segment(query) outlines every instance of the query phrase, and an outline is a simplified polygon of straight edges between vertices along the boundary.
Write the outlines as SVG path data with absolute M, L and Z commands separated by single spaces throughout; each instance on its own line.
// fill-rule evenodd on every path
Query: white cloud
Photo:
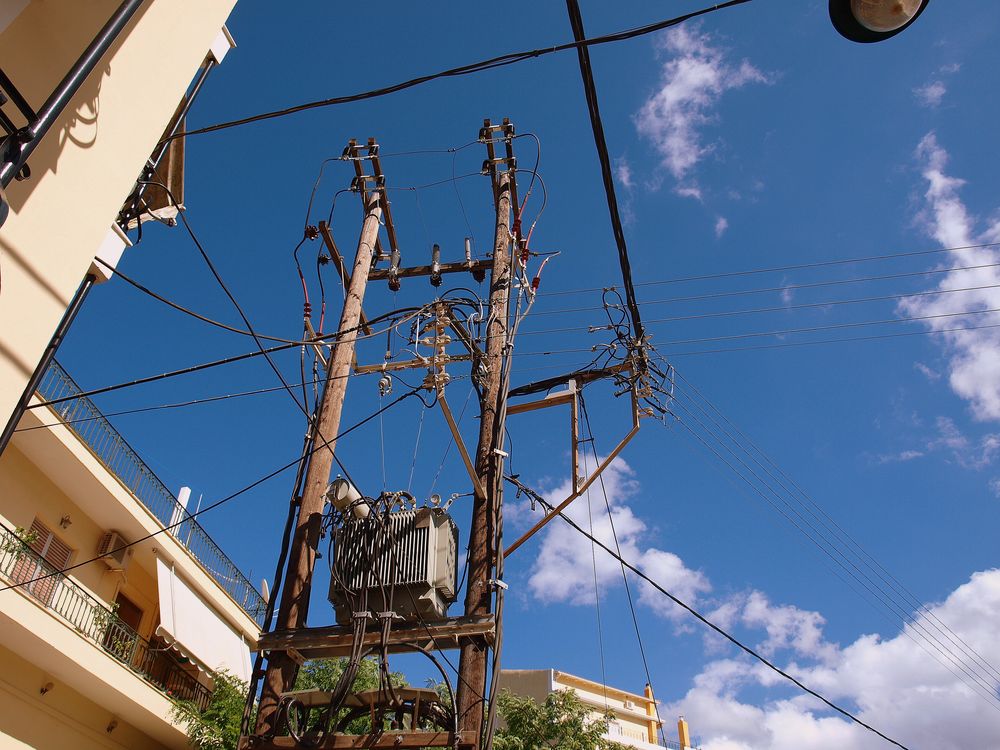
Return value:
M 643 547 L 648 528 L 634 513 L 627 503 L 639 490 L 632 470 L 624 460 L 618 458 L 611 463 L 603 476 L 611 512 L 609 516 L 599 482 L 591 488 L 589 502 L 586 494 L 567 507 L 566 513 L 578 524 L 611 549 L 615 549 L 615 534 L 623 558 L 633 563 L 651 578 L 689 604 L 697 603 L 701 595 L 712 588 L 703 572 L 688 568 L 676 554 L 653 547 Z M 586 605 L 595 602 L 595 564 L 598 587 L 602 592 L 623 584 L 620 563 L 569 526 L 555 518 L 544 531 L 534 567 L 528 581 L 529 592 L 540 601 Z M 639 601 L 665 617 L 673 619 L 687 616 L 682 610 L 644 583 L 638 587 Z M 555 502 L 559 502 L 570 493 L 569 481 L 546 493 Z M 594 462 L 581 456 L 581 469 L 586 472 L 594 468 Z
M 879 464 L 897 463 L 910 461 L 925 455 L 924 451 L 916 450 L 904 450 L 897 453 L 889 454 L 883 454 L 876 457 L 875 461 Z
M 614 173 L 619 183 L 626 189 L 631 189 L 633 182 L 631 167 L 627 159 L 623 156 L 615 159 Z
M 1000 308 L 1000 271 L 997 266 L 943 274 L 936 288 L 942 290 L 990 286 L 994 288 L 902 300 L 898 307 L 901 314 L 911 316 L 950 315 L 923 322 L 929 330 L 942 331 L 935 339 L 943 345 L 948 356 L 949 383 L 955 393 L 969 402 L 972 413 L 979 420 L 1000 420 L 1000 327 L 957 331 L 951 329 L 1000 324 L 1000 315 L 993 313 L 964 316 L 951 313 Z M 949 155 L 939 144 L 933 132 L 922 138 L 916 152 L 927 187 L 924 196 L 925 208 L 920 217 L 922 228 L 945 248 L 963 248 L 950 251 L 943 267 L 984 266 L 1000 262 L 997 249 L 968 246 L 994 241 L 1000 234 L 1000 221 L 977 234 L 975 218 L 970 215 L 960 197 L 964 182 L 945 173 Z
M 1000 478 L 995 478 L 989 481 L 989 487 L 994 496 L 1000 498 Z
M 926 377 L 930 381 L 934 382 L 940 380 L 941 376 L 941 373 L 933 369 L 927 365 L 921 362 L 914 362 L 914 368 Z
M 743 621 L 765 627 L 769 645 L 779 656 L 790 651 L 799 661 L 779 664 L 814 689 L 848 708 L 889 736 L 913 747 L 931 744 L 938 750 L 967 750 L 971 748 L 998 748 L 998 717 L 970 687 L 932 658 L 914 641 L 911 626 L 886 641 L 874 635 L 864 635 L 843 648 L 823 640 L 821 616 L 795 609 L 787 614 L 760 598 L 752 607 L 743 607 Z M 702 736 L 702 750 L 873 750 L 887 746 L 883 741 L 793 688 L 761 665 L 742 658 L 719 658 L 706 664 L 684 696 L 663 706 L 661 715 L 685 714 L 694 732 Z M 1000 641 L 994 637 L 994 624 L 1000 616 L 1000 569 L 975 574 L 942 603 L 929 607 L 935 618 L 953 625 L 964 642 L 991 664 L 1000 663 Z M 970 657 L 966 668 L 974 668 Z
M 714 149 L 713 145 L 704 143 L 703 128 L 714 120 L 714 109 L 724 93 L 751 83 L 769 83 L 769 77 L 746 60 L 736 64 L 729 61 L 727 51 L 716 45 L 710 35 L 701 33 L 697 26 L 688 24 L 671 29 L 661 37 L 661 48 L 668 56 L 662 67 L 659 88 L 647 100 L 634 117 L 638 132 L 649 139 L 660 154 L 664 166 L 678 182 L 685 180 L 700 161 Z
M 992 464 L 1000 451 L 1000 435 L 989 433 L 974 441 L 961 432 L 952 419 L 942 416 L 937 419 L 938 436 L 926 444 L 928 451 L 946 449 L 951 453 L 955 461 L 964 468 L 981 469 Z
M 913 92 L 919 103 L 923 106 L 931 108 L 936 108 L 940 105 L 947 91 L 945 84 L 939 80 L 933 80 L 921 87 L 916 88 Z
M 678 196 L 692 198 L 700 202 L 703 202 L 703 195 L 701 190 L 699 187 L 692 185 L 684 185 L 682 186 L 678 186 L 673 190 Z
M 716 218 L 715 229 L 715 234 L 717 238 L 721 238 L 723 234 L 728 230 L 729 224 L 728 220 L 724 217 L 720 216 Z

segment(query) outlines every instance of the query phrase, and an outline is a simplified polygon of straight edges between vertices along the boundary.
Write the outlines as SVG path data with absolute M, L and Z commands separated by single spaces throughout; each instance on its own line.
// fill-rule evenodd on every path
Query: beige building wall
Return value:
M 0 702 L 4 707 L 4 725 L 0 740 L 0 748 L 63 748 L 77 750 L 159 750 L 168 746 L 154 740 L 116 714 L 110 712 L 24 658 L 0 645 Z
M 70 103 L 58 124 L 51 129 L 29 159 L 30 179 L 12 182 L 6 191 L 12 212 L 0 232 L 0 418 L 6 422 L 67 305 L 88 270 L 140 171 L 235 4 L 236 0 L 148 0 Z M 4 0 L 0 23 L 0 66 L 37 111 L 121 2 L 117 0 Z

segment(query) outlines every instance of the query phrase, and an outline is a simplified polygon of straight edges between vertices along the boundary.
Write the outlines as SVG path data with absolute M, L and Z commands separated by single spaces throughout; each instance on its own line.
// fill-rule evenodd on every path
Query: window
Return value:
M 18 561 L 12 572 L 13 579 L 20 584 L 67 567 L 75 551 L 57 537 L 43 522 L 36 518 L 32 523 L 29 533 L 34 538 L 29 547 L 49 565 L 43 565 L 33 556 L 25 555 Z M 60 576 L 54 575 L 28 584 L 25 588 L 33 596 L 47 606 L 52 600 L 60 584 Z

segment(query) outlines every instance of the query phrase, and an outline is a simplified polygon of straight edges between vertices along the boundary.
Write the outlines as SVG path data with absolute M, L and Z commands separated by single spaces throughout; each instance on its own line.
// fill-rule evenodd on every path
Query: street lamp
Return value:
M 870 43 L 885 40 L 903 31 L 921 14 L 928 4 L 929 0 L 830 0 L 829 9 L 831 20 L 837 31 L 847 39 L 860 43 Z

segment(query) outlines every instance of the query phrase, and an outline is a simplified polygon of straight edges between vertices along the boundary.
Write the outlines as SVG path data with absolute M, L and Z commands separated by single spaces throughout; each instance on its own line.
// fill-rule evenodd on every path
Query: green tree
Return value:
M 493 745 L 496 750 L 615 750 L 624 750 L 624 746 L 604 738 L 609 726 L 609 717 L 594 718 L 591 712 L 572 691 L 561 690 L 550 693 L 541 705 L 531 698 L 518 697 L 505 690 L 500 693 L 498 710 L 506 726 L 496 732 Z
M 215 689 L 205 710 L 199 710 L 197 705 L 189 701 L 176 701 L 171 711 L 171 719 L 185 727 L 190 745 L 197 750 L 236 750 L 246 698 L 247 684 L 224 670 L 214 674 Z
M 337 659 L 320 659 L 308 661 L 299 671 L 294 689 L 299 690 L 317 689 L 327 691 L 332 691 L 346 668 L 348 661 L 346 657 Z M 379 689 L 379 669 L 377 660 L 369 658 L 363 660 L 349 692 L 354 693 Z M 371 721 L 369 715 L 364 715 L 350 722 L 344 730 L 349 734 L 365 734 L 371 731 Z M 407 678 L 400 672 L 391 672 L 389 676 L 390 682 L 395 688 L 407 685 Z

